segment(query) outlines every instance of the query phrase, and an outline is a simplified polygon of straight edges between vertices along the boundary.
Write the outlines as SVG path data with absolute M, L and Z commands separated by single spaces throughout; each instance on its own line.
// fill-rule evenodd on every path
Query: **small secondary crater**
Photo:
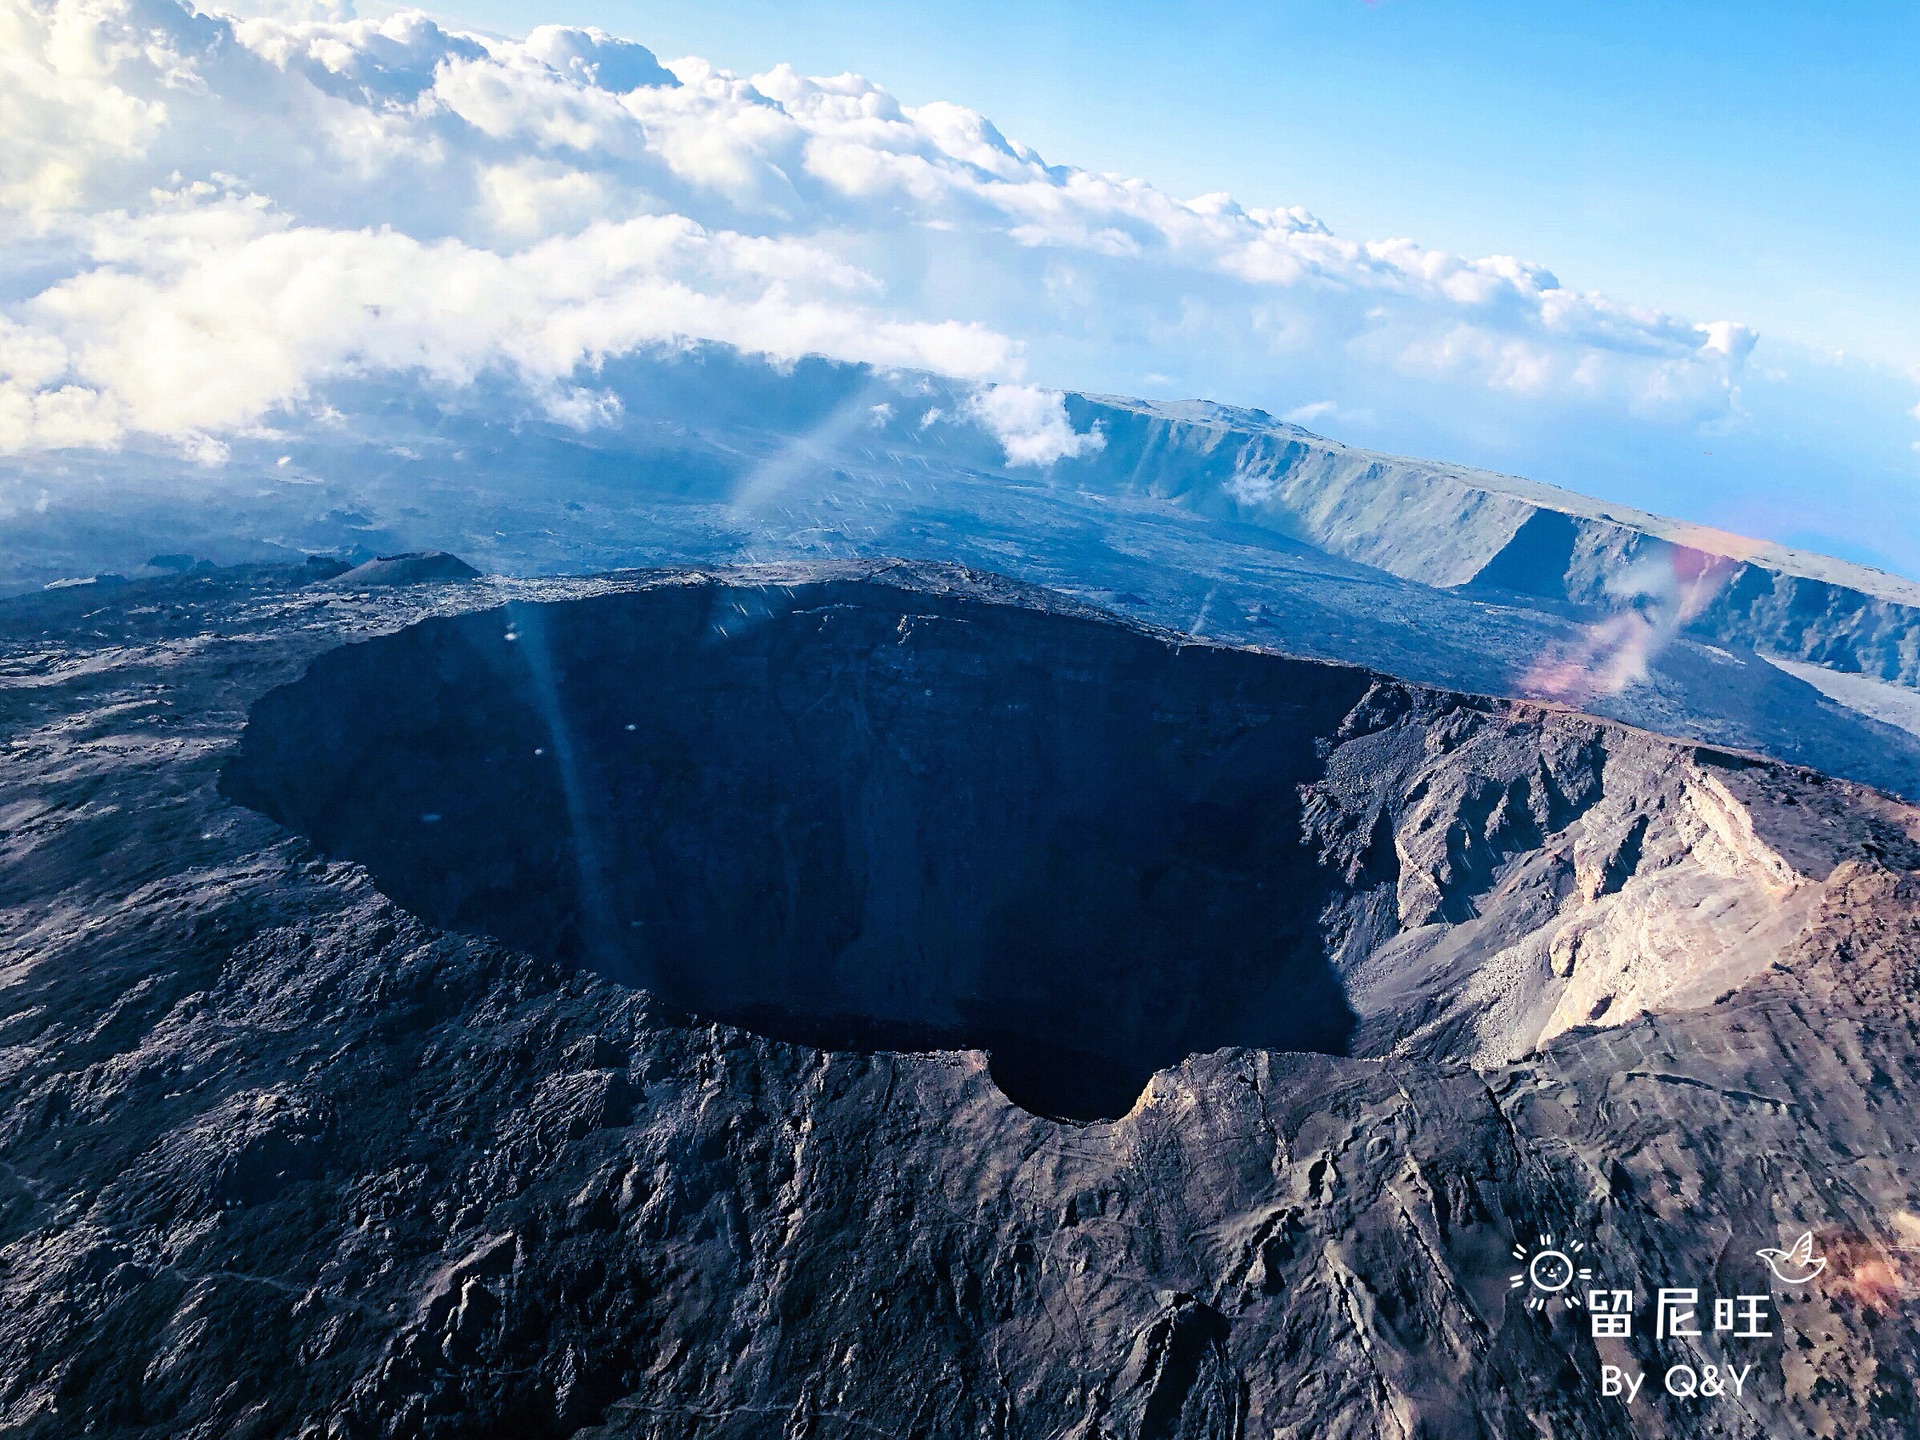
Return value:
M 368 869 L 389 896 L 425 918 L 646 986 L 682 1009 L 781 1039 L 838 1049 L 984 1049 L 1002 1091 L 1035 1114 L 1087 1120 L 1124 1114 L 1154 1071 L 1226 1045 L 1345 1053 L 1355 1022 L 1318 930 L 1332 879 L 1303 844 L 1300 789 L 1321 772 L 1315 738 L 1330 734 L 1367 688 L 1363 671 L 1188 644 L 1097 617 L 852 579 L 785 586 L 680 583 L 438 619 L 321 656 L 301 680 L 261 698 L 222 780 L 227 793 Z

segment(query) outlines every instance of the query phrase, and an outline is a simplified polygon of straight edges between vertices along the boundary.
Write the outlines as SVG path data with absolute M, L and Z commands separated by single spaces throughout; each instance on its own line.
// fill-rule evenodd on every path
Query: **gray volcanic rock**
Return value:
M 972 571 L 872 564 L 316 593 L 288 569 L 202 574 L 0 606 L 0 1430 L 10 1434 L 413 1436 L 1732 1436 L 1909 1434 L 1920 1358 L 1914 1338 L 1920 814 L 1862 787 L 1552 709 L 1424 689 L 1360 670 L 1200 644 Z M 1772 1297 L 1768 1338 L 1593 1339 L 1584 1312 L 1510 1288 L 1514 1250 L 1576 1235 L 1598 1284 Z M 1009 1049 L 1051 1047 L 1009 1085 L 1044 1110 L 1072 1050 L 1142 1080 L 1125 1112 L 1069 1122 L 1022 1109 L 999 1084 Z M 1669 1398 L 1656 1376 L 1675 1362 L 1752 1364 L 1738 1401 Z M 1753 1252 L 1812 1229 L 1830 1266 L 1812 1287 L 1783 1290 Z M 1633 1405 L 1601 1393 L 1602 1364 L 1656 1375 Z M 1262 999 L 1277 966 L 1293 1005 Z

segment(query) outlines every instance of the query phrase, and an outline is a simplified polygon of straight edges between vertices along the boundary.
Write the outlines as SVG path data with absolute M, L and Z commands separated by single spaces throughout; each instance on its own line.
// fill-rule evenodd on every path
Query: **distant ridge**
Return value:
M 1075 394 L 1068 407 L 1077 430 L 1098 425 L 1107 443 L 1098 453 L 1057 467 L 1083 485 L 1105 485 L 1179 499 L 1201 513 L 1253 521 L 1323 550 L 1436 588 L 1487 587 L 1573 604 L 1615 608 L 1639 595 L 1672 602 L 1693 634 L 1910 686 L 1920 686 L 1920 583 L 1872 568 L 1610 503 L 1525 478 L 1353 448 L 1257 411 L 1200 402 L 1156 402 Z

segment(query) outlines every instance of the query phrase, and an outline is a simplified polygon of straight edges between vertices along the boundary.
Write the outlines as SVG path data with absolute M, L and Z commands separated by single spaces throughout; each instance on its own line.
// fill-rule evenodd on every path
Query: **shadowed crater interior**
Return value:
M 367 868 L 386 894 L 424 918 L 647 986 L 681 1009 L 778 1038 L 839 1049 L 982 1048 L 1004 1093 L 1035 1113 L 1082 1120 L 1124 1114 L 1152 1073 L 1193 1053 L 1237 1045 L 1344 1052 L 1355 1023 L 1318 931 L 1331 880 L 1302 843 L 1299 786 L 1319 777 L 1316 738 L 1331 734 L 1367 687 L 1364 672 L 1172 641 L 1088 615 L 853 579 L 778 586 L 690 582 L 432 620 L 321 656 L 302 679 L 260 699 L 222 781 L 228 794 Z

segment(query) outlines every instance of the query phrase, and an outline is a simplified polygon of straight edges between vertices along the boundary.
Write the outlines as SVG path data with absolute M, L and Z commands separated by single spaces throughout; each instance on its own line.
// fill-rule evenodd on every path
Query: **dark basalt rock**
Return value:
M 1920 1153 L 1920 816 L 1858 787 L 1573 716 L 1182 641 L 967 571 L 877 565 L 317 593 L 295 566 L 135 582 L 107 609 L 54 594 L 0 607 L 0 1434 L 270 1437 L 1112 1437 L 1906 1436 L 1915 1410 L 1914 1153 Z M 1587 1265 L 1648 1307 L 1660 1285 L 1774 1297 L 1765 1340 L 1594 1341 L 1583 1311 L 1527 1308 L 1512 1252 L 1546 1234 L 1582 1237 Z M 1124 1061 L 1239 1031 L 1252 1040 L 1168 1062 L 1119 1119 L 1068 1123 L 1010 1104 L 983 1019 Z M 1065 834 L 1100 866 L 1049 870 L 1077 927 L 972 932 L 959 922 Z M 1260 994 L 1264 964 L 1306 964 L 1295 1010 L 1320 1015 L 1316 975 L 1333 974 L 1356 1018 L 1347 1055 L 1277 1051 L 1258 1035 L 1300 1018 Z M 1753 1363 L 1740 1404 L 1603 1396 L 1600 1364 Z M 1808 1229 L 1831 1264 L 1818 1284 L 1777 1290 L 1753 1252 Z M 1024 936 L 1031 989 L 1014 985 L 994 934 Z M 1608 1027 L 1548 1022 L 1609 994 Z M 665 940 L 621 935 L 642 912 L 676 917 Z M 1151 989 L 1156 966 L 1187 967 L 1171 1003 Z M 1170 896 L 1201 957 L 1154 918 Z M 1219 806 L 1239 827 L 1182 823 L 1192 806 Z M 911 944 L 938 963 L 883 964 Z M 1488 1057 L 1526 1034 L 1536 1053 Z

